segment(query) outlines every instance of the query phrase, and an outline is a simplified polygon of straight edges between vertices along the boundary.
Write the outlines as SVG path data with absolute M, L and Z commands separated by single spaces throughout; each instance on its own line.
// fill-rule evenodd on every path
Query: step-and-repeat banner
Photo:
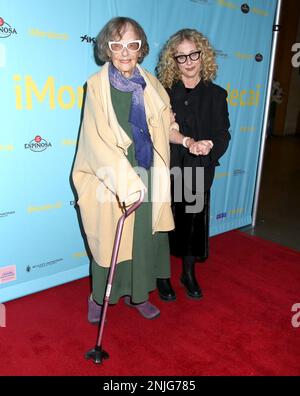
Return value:
M 169 36 L 181 28 L 195 28 L 206 34 L 216 51 L 219 71 L 216 83 L 227 89 L 232 141 L 217 170 L 212 193 L 211 218 L 211 236 L 250 224 L 254 193 L 270 58 L 273 25 L 276 6 L 276 0 L 250 0 L 246 3 L 236 0 L 29 0 L 0 1 L 0 181 L 1 185 L 0 204 L 0 303 L 88 275 L 89 261 L 78 220 L 74 195 L 70 182 L 70 175 L 76 147 L 83 97 L 83 86 L 89 76 L 98 69 L 93 57 L 93 43 L 98 32 L 112 16 L 129 16 L 140 22 L 147 34 L 150 46 L 150 54 L 142 65 L 154 73 L 160 50 Z

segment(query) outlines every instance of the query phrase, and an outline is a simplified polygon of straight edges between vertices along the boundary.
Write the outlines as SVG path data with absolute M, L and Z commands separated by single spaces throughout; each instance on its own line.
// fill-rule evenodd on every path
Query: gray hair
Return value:
M 145 57 L 149 52 L 149 47 L 146 34 L 145 32 L 138 22 L 128 17 L 116 17 L 109 20 L 99 33 L 96 38 L 94 49 L 94 53 L 96 61 L 99 64 L 110 61 L 110 57 L 111 53 L 108 44 L 109 40 L 110 41 L 114 40 L 119 41 L 125 32 L 128 25 L 131 25 L 137 36 L 137 39 L 140 39 L 142 43 L 141 45 L 140 54 L 138 62 L 141 63 Z

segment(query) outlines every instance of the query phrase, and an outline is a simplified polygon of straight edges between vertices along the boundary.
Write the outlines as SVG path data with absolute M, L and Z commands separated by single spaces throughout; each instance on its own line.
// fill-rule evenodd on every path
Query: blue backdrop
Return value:
M 129 16 L 139 21 L 147 33 L 151 54 L 145 59 L 143 66 L 154 73 L 160 49 L 170 35 L 184 27 L 196 28 L 206 34 L 216 51 L 219 68 L 217 83 L 227 89 L 232 141 L 217 170 L 212 192 L 211 223 L 211 236 L 250 224 L 254 193 L 270 58 L 273 23 L 277 1 L 250 0 L 245 4 L 237 0 L 55 0 L 48 1 L 30 0 L 0 0 L 0 83 L 1 95 L 0 118 L 0 178 L 1 184 L 0 207 L 0 303 L 15 298 L 88 275 L 89 264 L 74 205 L 74 197 L 70 184 L 70 173 L 74 157 L 81 112 L 83 86 L 88 77 L 98 69 L 93 57 L 93 40 L 105 23 L 113 16 Z

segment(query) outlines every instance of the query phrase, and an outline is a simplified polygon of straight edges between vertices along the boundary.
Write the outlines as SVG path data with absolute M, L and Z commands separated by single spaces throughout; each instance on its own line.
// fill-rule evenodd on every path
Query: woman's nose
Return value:
M 188 55 L 186 63 L 187 63 L 189 66 L 192 62 L 189 56 Z
M 128 49 L 125 47 L 124 46 L 121 52 L 121 54 L 126 56 L 127 54 L 128 56 Z

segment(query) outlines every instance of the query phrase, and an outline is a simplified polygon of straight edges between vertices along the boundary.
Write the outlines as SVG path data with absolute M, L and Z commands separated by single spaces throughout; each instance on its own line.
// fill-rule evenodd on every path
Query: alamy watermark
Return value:
M 292 312 L 297 312 L 292 316 L 291 323 L 294 328 L 299 328 L 300 326 L 300 303 L 294 303 L 291 309 Z
M 300 43 L 294 43 L 291 50 L 292 52 L 296 52 L 295 53 L 292 58 L 291 62 L 293 66 L 293 67 L 297 68 L 300 67 Z
M 173 197 L 173 202 L 178 203 L 184 203 L 186 213 L 199 213 L 203 210 L 204 202 L 204 167 L 183 167 L 183 169 L 176 167 L 169 169 L 163 166 L 159 166 L 151 167 L 148 171 L 141 167 L 128 167 L 126 159 L 119 162 L 117 167 L 108 166 L 99 168 L 97 172 L 98 178 L 103 182 L 98 186 L 96 194 L 98 202 L 117 201 L 126 202 L 131 195 L 136 193 L 139 189 L 146 188 L 146 193 L 144 202 L 150 201 L 154 203 L 160 202 L 163 203 L 171 201 L 171 192 Z M 151 190 L 151 197 L 147 192 Z
M 0 327 L 6 327 L 6 308 L 4 304 L 0 304 Z

